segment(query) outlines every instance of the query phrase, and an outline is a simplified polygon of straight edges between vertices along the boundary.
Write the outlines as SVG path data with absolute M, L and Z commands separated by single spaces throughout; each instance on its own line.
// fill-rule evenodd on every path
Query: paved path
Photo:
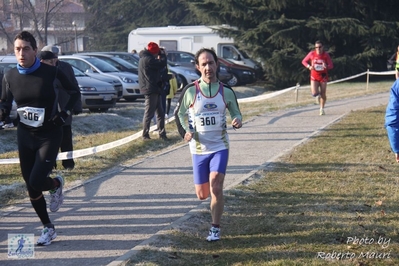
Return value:
M 58 237 L 49 247 L 35 247 L 35 258 L 28 260 L 12 260 L 7 258 L 8 243 L 7 236 L 12 233 L 35 234 L 35 242 L 40 232 L 41 226 L 29 203 L 20 205 L 0 214 L 0 265 L 38 265 L 42 266 L 53 265 L 73 266 L 82 265 L 117 265 L 131 253 L 131 249 L 150 238 L 157 232 L 183 216 L 201 203 L 195 196 L 191 170 L 191 159 L 187 145 L 183 145 L 156 156 L 147 158 L 113 173 L 96 178 L 84 185 L 67 191 L 64 204 L 58 212 L 49 214 L 56 226 Z M 314 105 L 293 109 L 268 113 L 246 122 L 241 130 L 230 131 L 231 149 L 228 171 L 225 183 L 227 189 L 243 181 L 259 169 L 263 167 L 319 131 L 351 111 L 373 106 L 386 105 L 389 96 L 387 92 L 380 94 L 332 102 L 328 102 L 325 116 L 319 116 L 318 106 Z

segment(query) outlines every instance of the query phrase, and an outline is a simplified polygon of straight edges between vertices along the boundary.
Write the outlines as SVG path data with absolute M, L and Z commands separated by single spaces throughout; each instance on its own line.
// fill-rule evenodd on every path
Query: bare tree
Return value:
M 51 22 L 54 18 L 53 14 L 56 14 L 63 5 L 65 1 L 63 0 L 38 0 L 34 1 L 28 0 L 22 0 L 22 5 L 27 8 L 27 9 L 31 15 L 32 20 L 33 24 L 33 29 L 37 36 L 40 43 L 44 45 L 47 45 L 48 28 Z
M 0 35 L 4 35 L 5 39 L 4 41 L 5 47 L 7 47 L 11 46 L 13 42 L 12 35 L 14 32 L 13 26 L 10 19 L 10 7 L 6 5 L 8 4 L 4 0 L 0 2 L 1 11 L 0 12 Z M 7 50 L 8 49 L 4 48 L 1 49 Z M 12 52 L 8 50 L 9 51 L 4 51 L 7 52 Z
M 6 37 L 8 43 L 12 46 L 13 40 L 12 36 L 17 32 L 27 28 L 31 31 L 34 32 L 37 37 L 39 45 L 47 45 L 48 37 L 48 29 L 55 20 L 60 18 L 65 19 L 65 16 L 58 16 L 58 13 L 65 3 L 70 1 L 60 0 L 20 0 L 4 1 L 4 0 L 0 2 L 1 11 L 0 14 L 0 33 Z M 72 19 L 69 17 L 68 21 Z

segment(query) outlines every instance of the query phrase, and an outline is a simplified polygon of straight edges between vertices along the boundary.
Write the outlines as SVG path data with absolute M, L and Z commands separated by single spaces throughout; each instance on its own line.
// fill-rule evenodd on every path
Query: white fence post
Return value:
M 367 76 L 366 80 L 367 78 L 366 85 L 366 91 L 368 91 L 369 83 L 369 69 L 367 69 L 367 74 L 366 78 Z
M 295 102 L 298 102 L 298 96 L 300 85 L 299 83 L 296 84 L 295 93 Z

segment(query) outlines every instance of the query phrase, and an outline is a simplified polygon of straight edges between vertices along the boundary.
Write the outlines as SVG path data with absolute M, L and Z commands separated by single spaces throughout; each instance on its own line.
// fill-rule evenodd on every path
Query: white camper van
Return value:
M 213 30 L 221 27 L 228 28 L 232 27 L 224 25 L 220 26 L 207 26 L 201 25 L 199 26 L 178 26 L 156 27 L 152 27 L 138 28 L 130 32 L 128 39 L 128 53 L 134 49 L 138 51 L 142 50 L 150 41 L 155 42 L 169 50 L 173 50 L 189 52 L 194 54 L 200 49 L 204 47 L 210 48 L 214 48 L 218 56 L 229 60 L 235 63 L 247 66 L 256 69 L 258 68 L 258 64 L 248 57 L 248 56 L 244 51 L 240 51 L 234 44 L 234 40 L 230 38 L 222 38 Z

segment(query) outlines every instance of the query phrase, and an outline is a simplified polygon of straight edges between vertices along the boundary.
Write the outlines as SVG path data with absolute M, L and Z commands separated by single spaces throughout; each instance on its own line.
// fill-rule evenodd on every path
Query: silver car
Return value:
M 187 84 L 192 82 L 200 78 L 198 74 L 195 70 L 195 66 L 190 67 L 186 67 L 178 65 L 168 64 L 168 68 L 171 72 L 175 74 L 178 84 L 178 90 L 180 90 L 184 88 Z M 138 54 L 125 53 L 119 52 L 110 52 L 109 54 L 120 57 L 126 60 L 129 59 L 129 63 L 131 61 L 136 61 L 136 65 L 138 65 L 139 59 L 140 59 Z
M 98 80 L 87 75 L 72 65 L 76 79 L 77 79 L 81 94 L 82 108 L 84 109 L 88 109 L 92 112 L 106 112 L 110 108 L 114 108 L 117 100 L 117 93 L 114 88 L 112 84 L 102 81 Z
M 118 86 L 121 92 L 121 85 L 118 80 L 108 77 L 105 78 L 106 81 L 102 81 L 97 79 L 92 78 L 86 75 L 78 69 L 72 66 L 74 71 L 74 73 L 79 85 L 81 93 L 82 108 L 86 108 L 92 111 L 106 111 L 110 108 L 114 107 L 117 99 L 118 99 Z M 8 70 L 17 66 L 17 59 L 13 56 L 6 56 L 0 59 L 0 76 L 2 80 L 2 77 Z M 13 106 L 10 115 L 10 119 L 15 120 L 17 117 L 16 105 L 13 101 Z
M 3 56 L 5 57 L 0 57 L 0 82 L 2 82 L 3 76 L 7 71 L 17 66 L 17 59 L 14 57 L 16 56 Z M 17 107 L 15 101 L 13 101 L 12 108 L 9 116 L 12 121 L 16 120 L 17 118 Z M 0 86 L 1 88 L 1 84 Z
M 180 82 L 178 90 L 180 90 L 184 88 L 187 84 L 191 83 L 200 78 L 200 77 L 193 67 L 186 67 L 178 65 L 173 65 L 169 63 L 168 65 L 168 69 L 169 69 L 177 74 L 181 82 Z
M 118 69 L 103 60 L 99 59 L 99 58 L 81 55 L 71 55 L 65 56 L 59 56 L 59 60 L 67 62 L 76 67 L 82 71 L 86 74 L 94 78 L 101 79 L 101 76 L 107 76 L 117 78 L 121 81 L 123 88 L 123 98 L 128 101 L 133 101 L 138 98 L 142 97 L 139 87 L 138 76 L 132 73 L 124 72 L 119 71 Z

